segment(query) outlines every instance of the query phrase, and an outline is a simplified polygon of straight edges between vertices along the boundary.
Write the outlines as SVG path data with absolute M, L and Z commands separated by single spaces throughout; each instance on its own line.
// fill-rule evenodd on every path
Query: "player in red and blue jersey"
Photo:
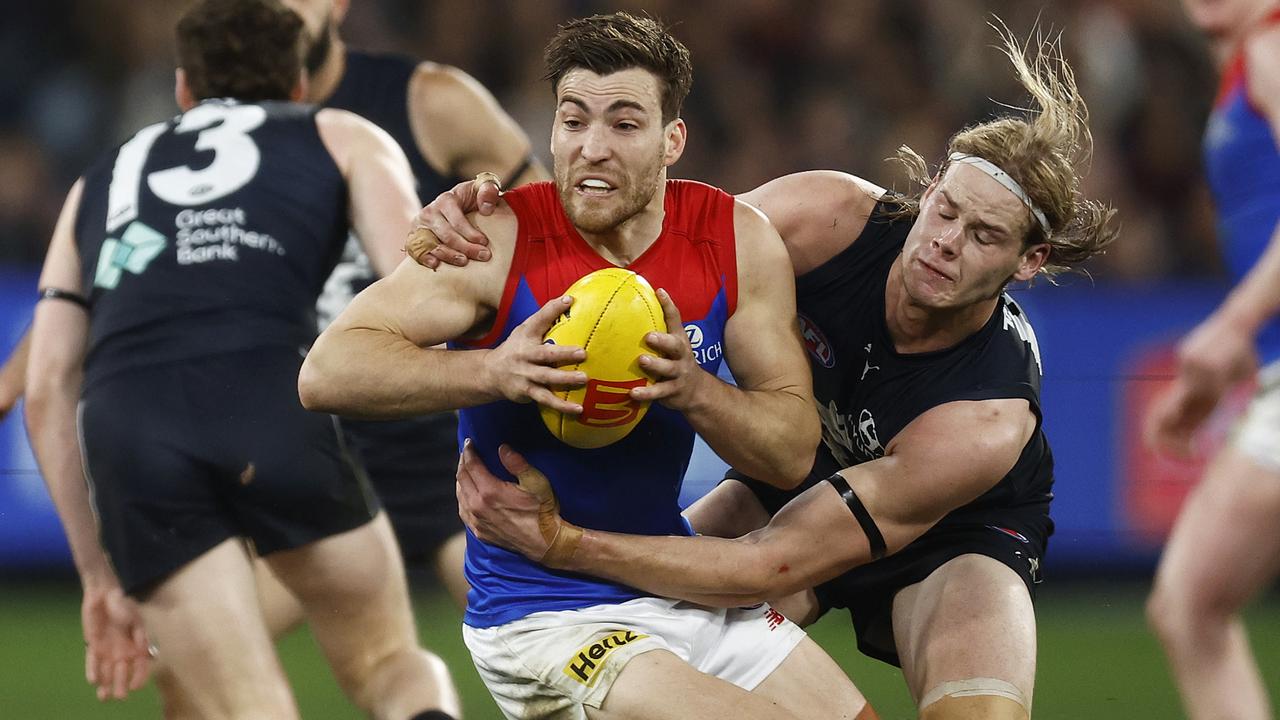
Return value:
M 1190 718 L 1271 718 L 1269 704 L 1238 613 L 1244 604 L 1273 581 L 1280 567 L 1280 396 L 1280 214 L 1280 4 L 1272 0 L 1184 0 L 1191 18 L 1208 36 L 1223 73 L 1220 89 L 1204 138 L 1205 164 L 1216 207 L 1219 239 L 1234 287 L 1224 302 L 1180 343 L 1177 380 L 1152 409 L 1147 426 L 1148 439 L 1161 451 L 1183 456 L 1192 454 L 1192 440 L 1232 383 L 1257 375 L 1259 390 L 1226 446 L 1212 460 L 1202 482 L 1193 490 L 1173 529 L 1158 570 L 1147 614 L 1164 646 Z
M 810 468 L 818 435 L 809 377 L 795 322 L 794 285 L 780 238 L 760 212 L 709 185 L 667 180 L 666 169 L 683 153 L 686 131 L 678 112 L 692 80 L 688 51 L 656 22 L 619 13 L 570 22 L 552 40 L 546 54 L 557 109 L 551 142 L 556 181 L 513 190 L 479 226 L 491 239 L 492 261 L 470 269 L 443 267 L 433 273 L 411 260 L 358 296 L 313 346 L 298 381 L 304 404 L 348 415 L 392 417 L 459 407 L 461 432 L 497 468 L 501 441 L 555 469 L 564 514 L 637 534 L 690 534 L 676 499 L 696 431 L 734 465 L 787 486 L 797 483 Z M 737 718 L 849 718 L 868 705 L 839 668 L 800 630 L 766 605 L 721 610 L 655 597 L 624 585 L 549 569 L 472 537 L 468 539 L 467 574 L 472 586 L 463 633 L 478 669 L 508 718 L 662 717 Z M 657 382 L 630 391 L 632 400 L 657 401 L 629 436 L 603 449 L 580 450 L 561 443 L 542 425 L 535 402 L 575 415 L 585 409 L 556 396 L 551 388 L 582 386 L 587 378 L 555 366 L 582 360 L 583 349 L 541 343 L 553 320 L 571 307 L 562 293 L 585 273 L 612 266 L 632 268 L 658 289 L 667 331 L 645 338 L 654 352 L 639 361 Z M 721 350 L 739 387 L 715 378 Z

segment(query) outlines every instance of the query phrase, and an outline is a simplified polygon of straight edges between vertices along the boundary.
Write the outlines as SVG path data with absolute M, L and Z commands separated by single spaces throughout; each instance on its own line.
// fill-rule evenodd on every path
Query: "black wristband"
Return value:
M 836 490 L 863 530 L 868 540 L 872 559 L 877 560 L 885 556 L 887 547 L 882 534 L 872 517 L 856 494 L 842 475 L 836 473 L 826 479 Z
M 87 298 L 77 293 L 54 287 L 45 287 L 38 290 L 39 300 L 52 299 L 65 300 L 80 306 L 86 310 L 90 310 L 90 304 Z

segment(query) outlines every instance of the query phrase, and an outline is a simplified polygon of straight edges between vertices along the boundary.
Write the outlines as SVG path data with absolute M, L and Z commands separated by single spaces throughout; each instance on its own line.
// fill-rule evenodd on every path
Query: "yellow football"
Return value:
M 543 406 L 540 410 L 542 420 L 553 435 L 571 446 L 586 449 L 603 447 L 624 438 L 644 417 L 650 403 L 634 401 L 628 394 L 630 389 L 651 384 L 652 380 L 639 366 L 638 359 L 641 354 L 654 352 L 642 341 L 647 332 L 666 332 L 663 313 L 655 292 L 642 276 L 621 268 L 607 268 L 587 274 L 569 287 L 565 293 L 575 301 L 545 334 L 545 342 L 583 347 L 587 353 L 584 363 L 563 367 L 568 370 L 582 370 L 588 377 L 584 388 L 556 391 L 559 396 L 583 406 L 583 414 L 574 417 Z

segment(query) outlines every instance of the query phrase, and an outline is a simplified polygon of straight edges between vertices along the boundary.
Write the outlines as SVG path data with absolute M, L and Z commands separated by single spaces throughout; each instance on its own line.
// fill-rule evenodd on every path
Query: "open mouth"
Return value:
M 606 181 L 598 178 L 587 178 L 578 183 L 575 187 L 579 194 L 590 196 L 606 196 L 616 189 L 613 185 Z

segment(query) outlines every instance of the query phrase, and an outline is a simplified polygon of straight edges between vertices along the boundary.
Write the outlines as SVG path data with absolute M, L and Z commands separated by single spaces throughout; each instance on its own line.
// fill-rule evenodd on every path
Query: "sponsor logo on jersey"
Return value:
M 708 364 L 720 359 L 723 355 L 723 346 L 722 342 L 709 343 L 706 332 L 696 323 L 689 323 L 683 326 L 691 347 L 696 361 L 700 366 Z
M 817 325 L 800 313 L 799 317 L 802 336 L 805 346 L 810 355 L 826 368 L 834 367 L 834 353 L 830 343 Z
M 137 275 L 142 273 L 146 268 L 164 249 L 167 243 L 165 236 L 140 221 L 133 221 L 124 231 L 119 239 L 110 237 L 105 240 L 101 248 L 95 272 L 94 286 L 113 290 L 119 283 L 124 272 L 128 272 Z
M 649 636 L 644 634 L 639 634 L 632 630 L 622 630 L 614 633 L 581 648 L 562 670 L 565 675 L 582 684 L 592 686 L 596 680 L 598 671 L 616 649 Z

